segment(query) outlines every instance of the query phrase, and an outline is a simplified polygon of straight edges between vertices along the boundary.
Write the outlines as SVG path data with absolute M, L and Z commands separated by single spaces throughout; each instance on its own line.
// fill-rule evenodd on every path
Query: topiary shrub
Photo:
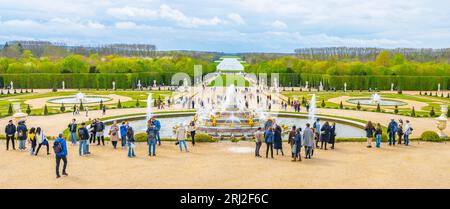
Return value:
M 63 113 L 64 113 L 66 109 L 64 105 L 64 103 L 61 103 L 60 111 Z
M 377 105 L 376 112 L 381 112 L 381 108 L 379 102 Z
M 343 109 L 343 107 L 344 109 L 343 104 L 341 100 L 339 107 L 341 109 Z
M 8 115 L 13 115 L 13 108 L 11 102 L 9 105 L 8 111 Z
M 195 137 L 195 141 L 198 142 L 216 142 L 218 141 L 211 136 L 207 134 L 201 133 L 196 133 Z
M 399 106 L 395 105 L 394 113 L 397 114 L 398 114 L 399 110 L 398 111 L 398 107 Z
M 235 137 L 232 137 L 230 138 L 231 142 L 235 143 L 239 142 L 239 139 Z
M 435 115 L 434 107 L 432 107 L 430 113 L 430 117 L 434 117 Z
M 30 105 L 28 105 L 26 111 L 26 112 L 29 116 L 31 114 L 31 110 Z
M 138 98 L 136 101 L 136 107 L 139 108 L 140 107 L 140 103 Z
M 323 100 L 322 99 L 321 106 L 323 109 L 326 105 L 325 101 Z
M 360 102 L 358 100 L 357 107 L 356 105 L 357 110 L 360 110 L 361 108 Z
M 43 113 L 44 115 L 48 115 L 49 114 L 47 105 L 45 105 L 44 108 L 44 112 Z
M 100 111 L 102 109 L 104 104 L 103 105 L 103 100 L 100 100 L 99 107 Z
M 426 141 L 431 141 L 435 142 L 442 141 L 442 140 L 436 132 L 432 131 L 426 131 L 424 132 L 423 132 L 421 136 L 421 140 Z
M 79 109 L 80 111 L 84 111 L 84 107 L 82 101 L 80 101 Z
M 414 117 L 416 116 L 415 109 L 416 108 L 412 107 L 411 116 Z
M 121 102 L 120 99 L 118 101 L 117 108 L 120 108 L 118 109 L 122 108 Z

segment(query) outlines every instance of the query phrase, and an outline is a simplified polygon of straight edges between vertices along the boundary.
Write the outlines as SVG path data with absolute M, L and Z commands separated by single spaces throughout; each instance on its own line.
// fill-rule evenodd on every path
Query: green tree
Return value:
M 357 106 L 357 110 L 361 110 L 361 106 L 359 101 L 358 100 Z
M 140 103 L 138 98 L 136 101 L 136 107 L 139 108 L 140 107 Z
M 13 115 L 14 111 L 13 113 L 13 108 L 11 102 L 9 105 L 8 111 L 8 115 Z
M 394 65 L 401 65 L 405 63 L 405 59 L 403 55 L 404 54 L 396 53 L 395 52 L 392 63 Z
M 117 104 L 117 108 L 122 108 L 122 105 L 120 99 L 119 99 Z
M 412 107 L 411 116 L 414 117 L 416 116 L 415 109 L 416 108 Z
M 31 110 L 30 105 L 27 105 L 26 113 L 29 115 L 31 114 Z
M 377 112 L 381 112 L 381 108 L 379 103 L 378 102 L 376 110 Z
M 61 103 L 60 111 L 63 113 L 64 113 L 66 109 L 64 105 L 64 103 Z
M 325 108 L 326 104 L 324 100 L 322 100 L 321 105 L 322 108 Z
M 80 111 L 84 111 L 84 108 L 83 103 L 84 102 L 80 101 L 79 109 Z
M 432 107 L 430 113 L 430 117 L 434 117 L 435 115 L 434 107 Z
M 44 112 L 43 113 L 44 115 L 48 115 L 49 114 L 47 105 L 45 105 L 44 108 Z
M 376 64 L 380 66 L 388 67 L 390 64 L 391 55 L 389 51 L 383 51 L 379 53 L 376 57 Z
M 343 109 L 343 107 L 344 109 L 343 104 L 341 100 L 339 107 L 341 109 Z
M 394 113 L 397 114 L 398 114 L 399 110 L 397 105 L 395 105 Z

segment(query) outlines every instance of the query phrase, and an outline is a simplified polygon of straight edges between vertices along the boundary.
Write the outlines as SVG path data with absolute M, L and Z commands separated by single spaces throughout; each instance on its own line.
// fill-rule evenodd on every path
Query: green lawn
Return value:
M 211 82 L 209 86 L 218 86 L 216 87 L 228 86 L 232 84 L 236 85 L 234 86 L 244 87 L 242 86 L 249 87 L 250 85 L 250 84 L 242 75 L 230 74 L 223 74 L 217 78 L 213 81 Z

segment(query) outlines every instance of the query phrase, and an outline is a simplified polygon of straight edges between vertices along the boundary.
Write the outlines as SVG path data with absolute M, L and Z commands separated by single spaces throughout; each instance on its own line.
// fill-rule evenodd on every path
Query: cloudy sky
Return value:
M 171 50 L 176 49 L 233 52 L 293 52 L 295 48 L 336 46 L 381 47 L 391 48 L 400 47 L 418 47 L 441 48 L 450 47 L 450 0 L 327 0 L 202 0 L 30 0 L 0 0 L 0 43 L 10 40 L 45 40 L 75 44 L 132 43 L 144 43 L 155 44 L 159 50 Z

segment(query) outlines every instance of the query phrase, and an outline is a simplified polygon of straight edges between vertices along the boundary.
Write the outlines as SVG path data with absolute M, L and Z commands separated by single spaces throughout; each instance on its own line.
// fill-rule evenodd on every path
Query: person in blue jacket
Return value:
M 129 122 L 126 121 L 122 122 L 122 123 L 120 127 L 120 131 L 121 143 L 122 149 L 125 149 L 127 144 L 127 135 L 128 123 Z
M 67 163 L 67 155 L 68 153 L 67 148 L 66 141 L 63 137 L 63 135 L 61 132 L 58 136 L 58 137 L 54 142 L 53 147 L 54 147 L 56 162 L 56 178 L 60 178 L 61 177 L 59 172 L 60 162 L 62 159 L 63 163 L 62 175 L 67 176 L 68 176 L 67 171 L 66 173 Z
M 161 124 L 159 120 L 154 117 L 151 119 L 153 120 L 153 124 L 155 127 L 155 132 L 156 138 L 158 142 L 159 147 L 161 145 L 161 141 L 160 134 Z
M 390 123 L 388 124 L 388 128 L 387 130 L 389 138 L 389 146 L 393 145 L 394 147 L 395 145 L 395 141 L 396 143 L 395 137 L 398 130 L 398 125 L 396 121 L 392 118 Z
M 28 130 L 26 124 L 25 126 L 25 121 L 19 121 L 18 124 L 17 128 L 17 132 L 19 143 L 19 150 L 24 151 L 26 150 L 26 141 L 28 137 Z
M 273 147 L 274 137 L 273 128 L 268 128 L 264 133 L 264 138 L 266 145 L 266 158 L 268 158 L 269 148 L 271 153 L 271 158 L 273 158 Z

